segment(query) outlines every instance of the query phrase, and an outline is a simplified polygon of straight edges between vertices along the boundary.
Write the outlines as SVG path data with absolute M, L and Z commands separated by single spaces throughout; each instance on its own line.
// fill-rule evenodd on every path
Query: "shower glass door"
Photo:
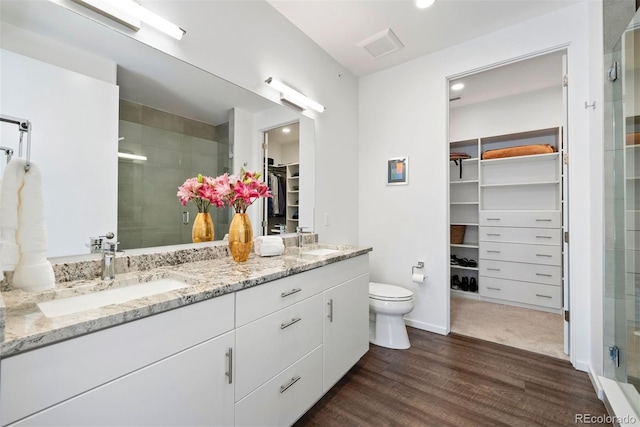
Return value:
M 613 48 L 605 50 L 604 66 L 608 71 L 605 83 L 605 125 L 604 129 L 605 195 L 605 247 L 604 370 L 605 376 L 620 382 L 631 384 L 640 391 L 640 68 L 640 18 L 636 15 Z

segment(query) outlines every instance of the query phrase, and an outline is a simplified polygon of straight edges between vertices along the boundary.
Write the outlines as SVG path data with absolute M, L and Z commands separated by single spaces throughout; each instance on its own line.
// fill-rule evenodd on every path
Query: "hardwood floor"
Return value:
M 577 371 L 566 361 L 497 344 L 458 335 L 443 336 L 408 327 L 412 347 L 408 350 L 392 350 L 372 345 L 369 352 L 313 407 L 294 425 L 299 426 L 564 426 L 582 425 L 575 422 L 576 414 L 588 414 L 592 416 L 606 416 L 606 410 L 602 402 L 598 400 L 593 387 L 586 373 Z M 590 422 L 589 425 L 609 425 Z

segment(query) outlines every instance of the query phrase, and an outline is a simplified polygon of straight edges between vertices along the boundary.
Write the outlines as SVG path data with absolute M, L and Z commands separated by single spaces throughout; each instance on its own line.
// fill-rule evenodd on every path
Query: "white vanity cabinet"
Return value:
M 0 425 L 27 425 L 189 425 L 233 425 L 233 384 L 229 384 L 227 373 L 233 364 L 227 355 L 234 346 L 234 294 L 229 294 L 205 301 L 10 357 L 0 360 Z
M 249 289 L 237 293 L 236 318 L 237 372 L 235 417 L 237 426 L 276 425 L 290 425 L 300 417 L 368 351 L 368 282 L 368 255 L 363 255 Z M 256 301 L 261 301 L 260 306 L 256 308 Z

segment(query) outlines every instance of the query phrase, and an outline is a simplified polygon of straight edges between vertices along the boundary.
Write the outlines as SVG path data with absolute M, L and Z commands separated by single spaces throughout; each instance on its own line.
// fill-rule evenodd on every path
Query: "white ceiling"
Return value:
M 413 0 L 267 0 L 271 5 L 347 69 L 357 76 L 364 76 L 501 29 L 576 3 L 572 0 L 437 0 L 429 9 L 418 9 Z M 375 59 L 357 43 L 390 27 L 405 46 L 401 49 Z

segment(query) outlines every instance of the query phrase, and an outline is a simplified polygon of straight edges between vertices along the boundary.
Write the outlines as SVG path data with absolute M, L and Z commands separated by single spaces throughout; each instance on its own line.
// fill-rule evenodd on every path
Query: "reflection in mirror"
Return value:
M 197 211 L 195 206 L 181 207 L 176 196 L 177 188 L 188 178 L 201 174 L 215 176 L 228 171 L 236 174 L 241 167 L 260 171 L 260 137 L 263 130 L 299 121 L 301 126 L 300 164 L 308 172 L 299 181 L 306 194 L 300 201 L 300 221 L 313 222 L 313 124 L 312 120 L 121 33 L 99 17 L 88 18 L 77 4 L 61 0 L 67 7 L 45 1 L 35 2 L 4 0 L 0 3 L 2 113 L 30 119 L 34 125 L 32 158 L 43 171 L 43 185 L 49 257 L 89 253 L 89 237 L 115 231 L 123 249 L 191 242 L 191 224 Z M 227 233 L 231 214 L 228 209 L 211 209 L 217 240 Z M 255 235 L 260 234 L 260 205 L 251 211 Z M 118 152 L 143 155 L 147 160 L 118 159 Z M 2 145 L 15 138 L 2 126 Z

